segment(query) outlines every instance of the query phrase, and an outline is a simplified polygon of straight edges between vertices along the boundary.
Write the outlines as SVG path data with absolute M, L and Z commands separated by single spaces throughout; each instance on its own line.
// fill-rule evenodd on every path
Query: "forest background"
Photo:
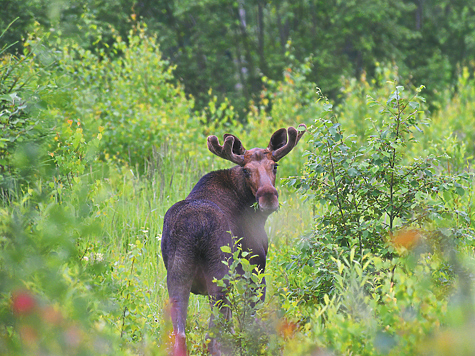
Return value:
M 304 141 L 282 162 L 279 182 L 282 207 L 267 223 L 270 245 L 267 301 L 250 312 L 246 307 L 245 287 L 239 282 L 232 284 L 235 333 L 224 337 L 237 355 L 298 354 L 306 355 L 347 354 L 472 354 L 474 326 L 474 199 L 473 156 L 475 149 L 475 5 L 470 1 L 261 1 L 79 1 L 3 0 L 0 9 L 0 125 L 1 215 L 0 233 L 0 352 L 6 354 L 166 354 L 172 339 L 167 314 L 166 274 L 159 252 L 163 215 L 174 202 L 184 198 L 203 173 L 230 165 L 207 152 L 206 136 L 230 132 L 240 137 L 246 147 L 264 147 L 275 129 L 304 123 L 311 128 Z M 206 354 L 206 326 L 210 311 L 206 298 L 192 297 L 187 327 L 188 346 L 192 355 Z M 247 317 L 258 312 L 259 320 Z

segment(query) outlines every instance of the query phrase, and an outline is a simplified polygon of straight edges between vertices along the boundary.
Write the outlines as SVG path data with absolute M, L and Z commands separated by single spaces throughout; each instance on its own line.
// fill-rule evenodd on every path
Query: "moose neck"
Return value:
M 255 208 L 256 199 L 247 183 L 239 165 L 232 168 L 211 172 L 202 177 L 190 193 L 186 200 L 194 200 L 198 199 L 211 201 L 217 205 L 224 211 L 229 212 L 228 216 L 232 216 L 236 218 L 236 223 L 242 224 L 246 221 L 237 221 L 244 218 L 251 223 L 264 225 L 268 215 Z
M 261 270 L 265 270 L 265 257 L 267 253 L 268 243 L 268 239 L 265 229 L 265 223 L 269 214 L 261 211 L 255 208 L 256 199 L 246 181 L 242 171 L 241 167 L 237 166 L 230 169 L 211 172 L 202 177 L 185 200 L 189 201 L 204 200 L 212 202 L 218 206 L 227 218 L 229 230 L 234 237 L 242 238 L 240 243 L 243 249 L 259 256 L 255 261 Z

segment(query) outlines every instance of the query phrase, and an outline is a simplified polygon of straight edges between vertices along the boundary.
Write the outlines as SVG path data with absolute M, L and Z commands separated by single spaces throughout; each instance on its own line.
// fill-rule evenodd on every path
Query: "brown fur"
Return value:
M 240 238 L 243 251 L 252 251 L 252 263 L 256 264 L 261 271 L 265 271 L 268 240 L 264 227 L 267 217 L 279 207 L 277 191 L 275 187 L 277 161 L 290 151 L 297 143 L 305 131 L 298 132 L 292 127 L 288 129 L 289 143 L 287 139 L 287 130 L 281 129 L 275 132 L 266 149 L 255 148 L 246 151 L 239 139 L 232 135 L 225 135 L 223 146 L 220 146 L 216 136 L 208 137 L 208 147 L 212 152 L 239 165 L 230 169 L 211 172 L 201 178 L 186 199 L 173 205 L 165 215 L 161 246 L 163 259 L 167 270 L 167 284 L 171 306 L 171 315 L 175 336 L 174 355 L 182 356 L 187 354 L 186 347 L 185 331 L 187 307 L 190 293 L 209 295 L 212 304 L 219 300 L 226 301 L 224 290 L 212 282 L 214 278 L 221 279 L 227 272 L 227 267 L 221 262 L 227 257 L 221 249 L 222 245 L 233 248 L 233 236 Z M 211 354 L 220 354 L 216 341 L 212 340 L 209 345 Z M 257 201 L 258 209 L 253 206 Z M 263 288 L 265 297 L 265 279 Z

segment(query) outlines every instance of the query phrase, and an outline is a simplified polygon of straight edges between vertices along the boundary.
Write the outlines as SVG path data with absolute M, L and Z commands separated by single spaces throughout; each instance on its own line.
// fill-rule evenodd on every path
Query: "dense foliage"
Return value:
M 266 227 L 270 238 L 266 302 L 258 302 L 259 290 L 251 282 L 263 277 L 246 263 L 244 278 L 237 278 L 236 264 L 242 260 L 227 261 L 231 271 L 222 282 L 230 286 L 233 325 L 224 325 L 216 308 L 217 334 L 233 327 L 234 333 L 222 334 L 230 350 L 241 355 L 355 354 L 368 355 L 406 354 L 469 355 L 473 351 L 474 204 L 473 155 L 475 151 L 475 85 L 469 61 L 473 5 L 464 2 L 416 7 L 410 2 L 367 3 L 363 13 L 356 2 L 336 3 L 334 7 L 309 3 L 225 2 L 163 3 L 163 12 L 147 2 L 83 2 L 80 7 L 57 1 L 55 7 L 25 0 L 26 14 L 4 34 L 0 64 L 0 166 L 0 353 L 15 355 L 58 354 L 166 354 L 173 341 L 168 312 L 165 270 L 160 255 L 161 226 L 166 209 L 186 194 L 205 171 L 230 166 L 207 152 L 206 135 L 231 132 L 241 138 L 246 148 L 268 145 L 261 141 L 277 128 L 304 123 L 311 128 L 304 139 L 281 165 L 279 175 L 281 210 L 272 215 Z M 209 311 L 207 298 L 191 297 L 187 329 L 188 348 L 193 355 L 205 354 Z M 435 36 L 440 29 L 455 31 L 465 44 L 464 53 L 448 50 L 456 41 L 444 41 L 445 46 L 425 47 L 425 32 Z M 448 76 L 437 85 L 438 100 L 426 103 L 423 90 L 400 77 L 410 73 L 423 84 L 435 80 L 432 75 Z M 389 59 L 406 63 L 398 68 L 378 63 L 395 40 L 406 45 Z M 419 13 L 419 35 L 408 30 L 409 17 Z M 138 15 L 158 17 L 149 27 L 135 22 Z M 230 46 L 242 54 L 229 53 L 231 64 L 218 56 Z M 364 21 L 380 26 L 376 43 Z M 261 59 L 254 36 L 262 36 L 265 56 Z M 20 32 L 26 37 L 20 46 L 7 47 Z M 321 44 L 305 33 L 313 28 L 321 35 Z M 428 24 L 435 19 L 444 25 L 435 30 Z M 330 75 L 318 81 L 320 90 L 314 81 L 324 72 Z M 424 55 L 412 53 L 416 42 Z M 356 52 L 342 56 L 343 47 Z M 361 32 L 344 32 L 349 25 Z M 198 26 L 210 33 L 197 35 Z M 453 18 L 451 10 L 460 12 L 460 18 Z M 321 91 L 333 94 L 326 100 Z M 219 10 L 227 15 L 218 19 Z
M 227 96 L 241 113 L 247 109 L 250 100 L 259 101 L 264 76 L 276 81 L 294 56 L 300 63 L 307 58 L 312 66 L 309 76 L 311 81 L 319 84 L 333 98 L 338 97 L 340 76 L 359 78 L 366 75 L 372 78 L 376 77 L 378 63 L 394 64 L 399 67 L 403 77 L 415 84 L 423 81 L 431 93 L 440 93 L 440 87 L 455 83 L 462 67 L 467 67 L 473 76 L 475 47 L 475 5 L 469 0 L 428 2 L 417 0 L 397 1 L 393 0 L 325 1 L 320 0 L 304 1 L 226 0 L 176 1 L 164 0 L 156 1 L 116 0 L 107 2 L 93 0 L 75 1 L 18 0 L 9 2 L 0 9 L 0 29 L 5 27 L 18 16 L 18 25 L 8 35 L 9 44 L 25 35 L 35 20 L 45 28 L 71 38 L 86 48 L 96 49 L 98 36 L 110 45 L 114 42 L 114 28 L 124 38 L 137 21 L 144 20 L 157 37 L 166 58 L 177 67 L 176 78 L 185 84 L 186 92 L 195 96 L 201 109 L 208 103 L 207 93 L 210 87 L 219 95 L 219 103 Z

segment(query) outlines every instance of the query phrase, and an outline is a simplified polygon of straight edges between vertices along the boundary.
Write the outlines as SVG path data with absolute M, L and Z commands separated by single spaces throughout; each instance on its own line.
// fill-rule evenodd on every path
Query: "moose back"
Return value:
M 174 356 L 186 355 L 186 345 L 185 330 L 188 302 L 190 293 L 209 295 L 211 304 L 226 300 L 225 291 L 212 282 L 214 278 L 221 279 L 227 272 L 227 266 L 221 262 L 226 258 L 221 246 L 233 246 L 233 237 L 241 238 L 240 243 L 243 251 L 251 251 L 252 261 L 264 273 L 269 240 L 265 231 L 265 223 L 268 216 L 279 208 L 278 194 L 275 186 L 277 162 L 294 148 L 306 130 L 306 126 L 302 124 L 298 128 L 278 129 L 272 136 L 266 149 L 256 148 L 245 150 L 240 140 L 233 135 L 225 134 L 222 147 L 216 136 L 209 136 L 207 141 L 209 150 L 218 156 L 237 164 L 233 168 L 211 172 L 202 177 L 185 200 L 176 203 L 167 212 L 164 219 L 161 245 L 162 255 L 167 272 L 167 285 L 171 309 L 171 315 L 175 337 Z M 220 354 L 216 343 L 213 339 L 209 344 L 211 354 Z M 263 287 L 265 299 L 265 279 Z

